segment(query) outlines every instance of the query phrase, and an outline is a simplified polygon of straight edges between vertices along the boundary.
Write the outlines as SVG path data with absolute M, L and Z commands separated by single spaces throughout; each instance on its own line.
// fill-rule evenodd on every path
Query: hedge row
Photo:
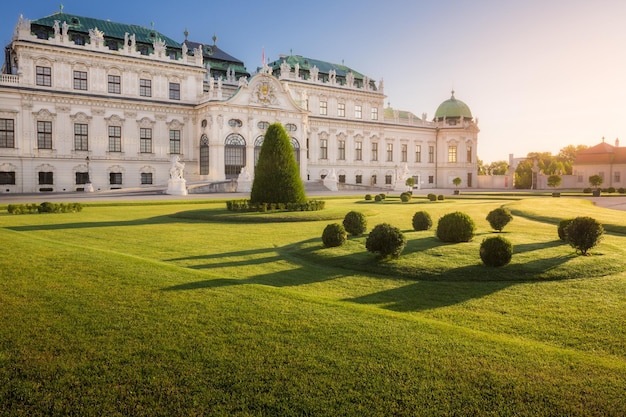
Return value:
M 252 203 L 247 198 L 242 200 L 231 200 L 226 202 L 227 209 L 230 211 L 241 212 L 261 212 L 284 211 L 317 211 L 325 209 L 325 201 L 321 200 L 310 200 L 304 203 Z
M 79 203 L 58 203 L 44 202 L 40 204 L 35 203 L 25 204 L 10 204 L 6 207 L 9 214 L 27 214 L 50 213 L 63 213 L 78 212 L 82 211 L 82 205 Z

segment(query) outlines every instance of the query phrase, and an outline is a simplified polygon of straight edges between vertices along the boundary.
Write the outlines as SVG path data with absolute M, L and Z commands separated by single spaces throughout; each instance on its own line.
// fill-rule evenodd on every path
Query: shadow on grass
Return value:
M 183 223 L 185 221 L 174 219 L 170 216 L 155 216 L 157 217 L 144 218 L 132 220 L 120 221 L 87 222 L 64 223 L 54 224 L 29 225 L 25 226 L 14 226 L 6 227 L 6 229 L 21 232 L 32 231 L 55 230 L 91 228 L 121 227 L 130 226 L 136 226 L 152 224 Z

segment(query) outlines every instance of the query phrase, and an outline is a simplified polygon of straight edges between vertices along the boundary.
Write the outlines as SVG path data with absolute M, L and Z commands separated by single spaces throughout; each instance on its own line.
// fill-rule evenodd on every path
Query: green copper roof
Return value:
M 89 30 L 96 28 L 102 32 L 106 38 L 124 39 L 127 32 L 130 35 L 135 34 L 135 38 L 137 43 L 153 44 L 156 39 L 164 40 L 166 47 L 181 48 L 181 44 L 162 34 L 153 29 L 136 25 L 117 23 L 106 20 L 91 18 L 58 12 L 49 16 L 32 21 L 31 24 L 40 26 L 53 27 L 54 23 L 58 20 L 61 27 L 65 21 L 67 23 L 69 32 L 76 32 L 88 34 Z
M 435 119 L 438 120 L 445 117 L 446 118 L 462 117 L 471 119 L 472 115 L 470 110 L 468 106 L 462 101 L 458 100 L 454 97 L 454 91 L 452 91 L 452 95 L 450 99 L 443 102 L 437 109 L 435 115 Z
M 397 116 L 399 120 L 405 120 L 403 121 L 414 120 L 419 120 L 421 119 L 412 113 L 412 112 L 400 110 L 396 110 L 391 107 L 385 107 L 384 110 L 384 115 L 385 119 L 389 119 L 394 118 Z

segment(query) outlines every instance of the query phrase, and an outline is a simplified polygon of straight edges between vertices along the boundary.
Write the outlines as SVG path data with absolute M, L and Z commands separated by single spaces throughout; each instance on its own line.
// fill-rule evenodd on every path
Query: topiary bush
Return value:
M 366 247 L 369 252 L 378 252 L 381 258 L 391 257 L 396 258 L 400 255 L 406 244 L 406 238 L 402 232 L 397 228 L 387 223 L 383 223 L 374 227 L 374 228 L 369 234 L 366 240 Z
M 431 217 L 427 212 L 423 211 L 419 211 L 414 214 L 412 219 L 412 223 L 414 230 L 418 231 L 431 229 L 432 225 L 432 221 Z
M 436 234 L 439 239 L 444 242 L 451 242 L 455 243 L 460 242 L 468 242 L 474 237 L 475 225 L 472 219 L 467 214 L 460 212 L 453 212 L 445 215 L 439 219 Z
M 488 213 L 486 219 L 490 224 L 493 229 L 501 232 L 502 230 L 513 218 L 509 209 L 502 207 L 500 207 L 495 209 Z
M 377 194 L 374 198 L 375 201 L 378 202 L 382 201 L 383 199 L 382 195 L 381 194 Z
M 592 193 L 592 189 L 588 187 L 583 189 L 583 193 Z
M 442 201 L 445 199 L 444 195 L 441 194 L 437 196 L 437 200 Z
M 566 229 L 573 220 L 573 218 L 568 218 L 570 219 L 563 219 L 559 222 L 557 231 L 559 236 L 560 240 L 565 241 L 566 241 Z
M 337 223 L 327 224 L 322 234 L 322 241 L 325 247 L 337 247 L 343 245 L 347 238 L 347 234 L 345 228 L 341 224 Z
M 584 216 L 574 218 L 571 222 L 565 229 L 566 241 L 582 255 L 587 255 L 588 251 L 599 243 L 604 232 L 603 226 L 593 218 Z
M 500 236 L 485 238 L 480 246 L 480 257 L 484 264 L 488 266 L 498 267 L 506 265 L 510 262 L 512 258 L 513 248 L 512 244 L 505 238 Z
M 367 220 L 364 214 L 355 211 L 351 211 L 347 213 L 343 220 L 343 225 L 345 229 L 350 235 L 354 236 L 358 236 L 362 234 L 366 231 L 367 227 Z
M 611 186 L 610 187 L 609 186 L 607 190 L 608 192 L 609 193 L 615 193 L 616 191 L 615 187 Z
M 435 194 L 431 193 L 430 192 L 427 196 L 427 198 L 431 201 L 435 201 L 437 200 L 437 196 Z
M 402 194 L 401 192 L 400 198 L 402 202 L 406 202 L 410 201 L 412 196 L 411 193 L 407 192 L 403 192 Z
M 626 189 L 623 187 L 621 187 L 617 189 L 618 193 L 622 194 L 626 193 Z
M 371 201 L 372 199 L 372 195 L 370 194 L 366 194 L 365 196 L 365 200 L 367 201 Z
M 386 194 L 382 193 L 379 194 L 382 200 L 385 200 L 386 198 Z

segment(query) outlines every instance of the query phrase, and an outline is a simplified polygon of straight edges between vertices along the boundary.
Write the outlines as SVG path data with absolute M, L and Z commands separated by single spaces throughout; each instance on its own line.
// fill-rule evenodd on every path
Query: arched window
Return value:
M 202 135 L 200 141 L 200 175 L 209 175 L 209 140 L 207 135 Z
M 264 140 L 264 136 L 258 136 L 254 143 L 254 166 L 256 167 L 259 157 L 262 145 L 263 145 Z
M 228 179 L 233 178 L 237 178 L 240 173 L 242 168 L 246 166 L 246 144 L 244 138 L 238 134 L 230 134 L 225 141 L 225 154 L 224 158 L 225 166 L 225 177 Z
M 293 137 L 291 137 L 290 141 L 293 148 L 294 156 L 296 161 L 299 166 L 300 164 L 300 146 L 298 140 Z

